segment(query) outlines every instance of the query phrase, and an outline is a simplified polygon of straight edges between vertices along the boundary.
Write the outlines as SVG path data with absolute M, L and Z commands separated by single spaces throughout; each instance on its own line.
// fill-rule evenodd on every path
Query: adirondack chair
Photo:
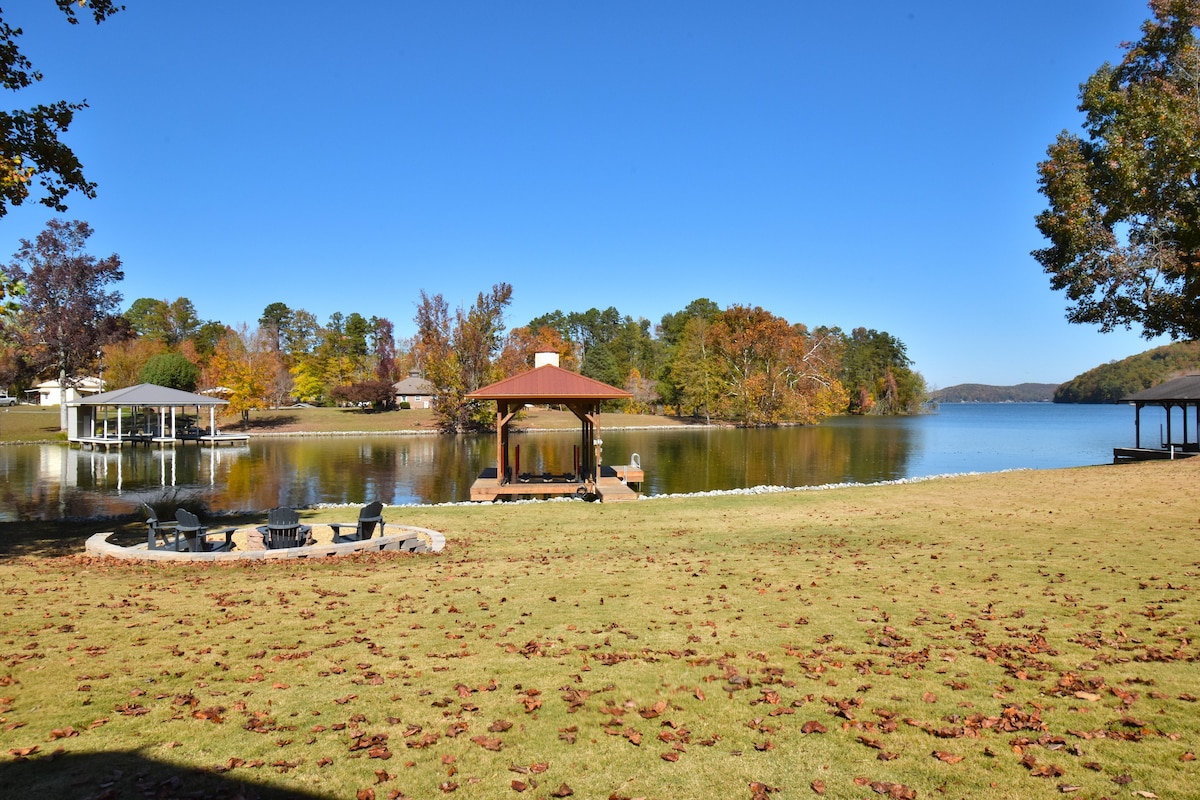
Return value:
M 385 523 L 382 516 L 382 509 L 383 505 L 379 500 L 366 505 L 361 509 L 357 522 L 330 523 L 329 527 L 333 530 L 333 539 L 335 543 L 341 542 L 362 541 L 372 537 L 378 525 L 380 537 L 384 535 Z M 341 528 L 354 528 L 354 531 L 346 534 L 341 534 Z
M 169 522 L 165 523 L 159 521 L 156 511 L 147 504 L 142 504 L 147 516 L 146 522 L 148 527 L 147 544 L 147 550 L 178 550 L 180 538 L 176 523 Z
M 272 509 L 268 512 L 268 524 L 264 526 L 258 526 L 258 530 L 263 534 L 265 544 L 270 549 L 277 549 L 303 546 L 307 544 L 311 526 L 300 524 L 297 512 L 290 508 L 281 507 Z
M 232 535 L 238 529 L 231 527 L 210 531 L 208 527 L 200 522 L 196 515 L 185 509 L 179 508 L 176 513 L 179 549 L 195 552 L 212 552 L 227 551 L 232 549 Z M 224 541 L 211 541 L 207 538 L 209 534 L 224 535 Z

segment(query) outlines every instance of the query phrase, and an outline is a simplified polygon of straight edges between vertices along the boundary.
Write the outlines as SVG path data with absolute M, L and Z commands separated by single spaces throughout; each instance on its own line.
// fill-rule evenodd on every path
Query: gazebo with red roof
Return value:
M 632 398 L 629 392 L 559 367 L 556 354 L 538 353 L 533 370 L 500 381 L 467 394 L 469 400 L 496 401 L 496 466 L 484 470 L 471 489 L 471 500 L 494 500 L 503 496 L 536 495 L 596 494 L 609 499 L 632 499 L 637 496 L 613 474 L 612 481 L 602 480 L 600 459 L 599 416 L 601 403 L 607 400 L 620 400 Z M 567 407 L 580 419 L 581 437 L 574 474 L 534 478 L 513 474 L 509 450 L 509 424 L 520 409 L 530 404 L 558 404 Z

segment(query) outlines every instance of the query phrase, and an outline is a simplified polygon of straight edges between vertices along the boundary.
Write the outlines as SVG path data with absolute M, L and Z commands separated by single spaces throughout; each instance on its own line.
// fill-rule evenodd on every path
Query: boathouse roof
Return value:
M 1200 402 L 1200 375 L 1189 375 L 1170 380 L 1158 385 L 1122 398 L 1122 403 L 1154 404 L 1168 402 Z
M 96 406 L 137 406 L 160 407 L 198 406 L 210 406 L 227 405 L 228 401 L 220 398 L 188 392 L 154 384 L 144 383 L 94 395 L 78 401 L 77 405 Z
M 630 392 L 551 364 L 547 364 L 481 388 L 466 395 L 469 400 L 517 400 L 529 402 L 544 402 L 586 400 L 595 401 L 628 399 L 632 397 Z

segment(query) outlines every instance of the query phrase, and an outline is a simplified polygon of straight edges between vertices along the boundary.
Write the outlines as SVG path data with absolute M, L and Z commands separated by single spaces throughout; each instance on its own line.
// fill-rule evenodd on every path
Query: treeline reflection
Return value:
M 241 447 L 127 447 L 118 452 L 86 451 L 54 445 L 25 445 L 0 449 L 2 519 L 48 519 L 128 514 L 142 502 L 185 496 L 202 498 L 214 510 L 262 510 L 281 505 L 356 504 L 379 498 L 389 505 L 465 501 L 480 470 L 494 463 L 494 437 L 487 435 L 326 437 L 255 440 Z M 902 426 L 851 425 L 746 430 L 707 428 L 603 432 L 603 462 L 626 465 L 637 452 L 648 476 L 642 492 L 649 494 L 694 492 L 764 485 L 806 486 L 847 481 L 870 482 L 905 475 L 913 432 Z M 526 433 L 514 437 L 522 472 L 571 472 L 579 442 L 576 432 Z

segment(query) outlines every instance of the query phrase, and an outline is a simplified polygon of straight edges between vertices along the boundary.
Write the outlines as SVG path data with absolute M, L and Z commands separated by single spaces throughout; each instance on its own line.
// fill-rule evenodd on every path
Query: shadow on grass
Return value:
M 224 426 L 224 430 L 245 432 L 256 431 L 267 431 L 297 424 L 299 420 L 298 415 L 288 415 L 254 418 L 247 421 L 240 421 Z
M 266 763 L 256 767 L 243 764 L 225 772 L 214 771 L 227 768 L 228 764 L 215 764 L 209 769 L 188 768 L 156 760 L 136 751 L 109 751 L 102 753 L 56 755 L 52 752 L 36 754 L 24 759 L 0 764 L 0 795 L 12 798 L 21 797 L 156 798 L 179 797 L 222 798 L 250 800 L 283 800 L 287 798 L 317 798 L 327 796 L 263 785 L 253 781 L 254 776 L 266 770 L 277 771 L 287 768 Z
M 0 558 L 27 557 L 51 557 L 84 555 L 87 538 L 100 532 L 114 532 L 111 542 L 125 547 L 146 542 L 147 528 L 141 516 L 131 516 L 127 519 L 99 521 L 22 521 L 0 522 Z M 240 516 L 224 516 L 217 520 L 208 520 L 215 526 L 243 526 L 263 523 L 265 514 Z

